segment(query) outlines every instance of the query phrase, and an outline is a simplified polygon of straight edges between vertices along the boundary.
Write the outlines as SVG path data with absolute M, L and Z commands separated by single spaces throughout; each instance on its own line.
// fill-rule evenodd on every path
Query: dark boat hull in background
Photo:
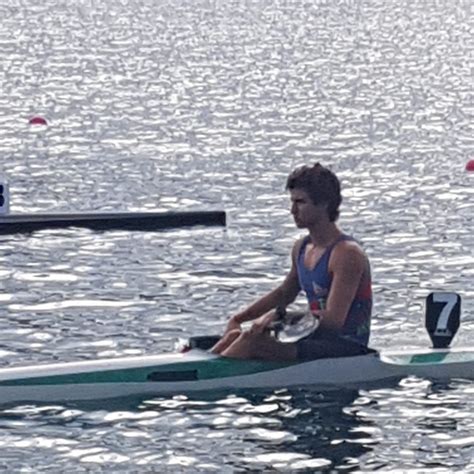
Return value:
M 78 227 L 96 230 L 122 230 L 151 231 L 164 229 L 197 226 L 226 226 L 226 211 L 186 211 L 184 212 L 140 212 L 90 213 L 26 214 L 0 216 L 0 234 L 26 233 L 38 230 L 56 228 Z

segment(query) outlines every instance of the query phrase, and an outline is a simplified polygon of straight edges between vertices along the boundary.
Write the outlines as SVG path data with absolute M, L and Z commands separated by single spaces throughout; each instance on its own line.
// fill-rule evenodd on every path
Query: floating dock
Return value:
M 11 214 L 0 216 L 0 235 L 32 232 L 37 230 L 58 228 L 77 227 L 103 231 L 108 230 L 121 230 L 150 231 L 174 228 L 197 226 L 226 226 L 226 211 L 186 211 L 184 212 L 139 212 L 93 213 L 24 214 Z

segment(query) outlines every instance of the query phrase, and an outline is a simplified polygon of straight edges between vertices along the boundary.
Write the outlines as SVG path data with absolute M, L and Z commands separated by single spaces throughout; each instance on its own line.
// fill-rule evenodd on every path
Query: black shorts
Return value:
M 306 361 L 310 360 L 326 358 L 332 358 L 362 355 L 375 352 L 375 351 L 363 345 L 340 336 L 334 335 L 318 335 L 316 332 L 296 342 L 297 354 L 298 360 Z

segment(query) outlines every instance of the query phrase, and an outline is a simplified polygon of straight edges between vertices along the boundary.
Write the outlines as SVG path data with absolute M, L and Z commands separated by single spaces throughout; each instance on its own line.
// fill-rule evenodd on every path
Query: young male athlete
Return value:
M 230 318 L 224 336 L 211 351 L 223 356 L 245 359 L 261 359 L 273 361 L 292 361 L 363 354 L 368 352 L 367 346 L 369 337 L 372 300 L 370 266 L 367 256 L 355 240 L 341 231 L 336 224 L 342 199 L 339 180 L 333 172 L 316 162 L 315 166 L 303 166 L 293 171 L 287 179 L 286 187 L 290 193 L 292 214 L 297 228 L 308 229 L 309 234 L 295 242 L 292 252 L 292 266 L 283 283 L 248 307 Z M 305 292 L 312 315 L 320 320 L 319 326 L 313 333 L 294 343 L 284 343 L 274 337 L 270 329 L 278 318 L 277 308 L 285 307 L 295 300 L 301 289 Z M 241 331 L 241 323 L 256 320 L 248 331 Z

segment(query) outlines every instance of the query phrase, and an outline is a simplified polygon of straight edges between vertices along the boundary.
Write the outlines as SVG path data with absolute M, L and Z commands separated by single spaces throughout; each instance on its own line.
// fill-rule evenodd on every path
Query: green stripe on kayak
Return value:
M 443 362 L 446 358 L 448 354 L 447 352 L 441 352 L 439 353 L 435 353 L 421 354 L 412 356 L 410 360 L 410 364 L 425 364 L 429 363 L 430 364 Z
M 281 363 L 250 360 L 242 360 L 227 358 L 217 358 L 198 362 L 183 362 L 167 365 L 106 370 L 69 374 L 21 378 L 5 381 L 0 381 L 0 386 L 60 385 L 67 384 L 90 384 L 113 383 L 145 383 L 202 380 L 252 374 L 285 367 L 293 364 L 289 363 Z
M 466 351 L 453 352 L 449 351 L 437 351 L 435 352 L 430 352 L 417 354 L 397 355 L 388 356 L 387 359 L 392 363 L 400 365 L 436 365 L 460 363 L 474 363 L 474 354 Z

